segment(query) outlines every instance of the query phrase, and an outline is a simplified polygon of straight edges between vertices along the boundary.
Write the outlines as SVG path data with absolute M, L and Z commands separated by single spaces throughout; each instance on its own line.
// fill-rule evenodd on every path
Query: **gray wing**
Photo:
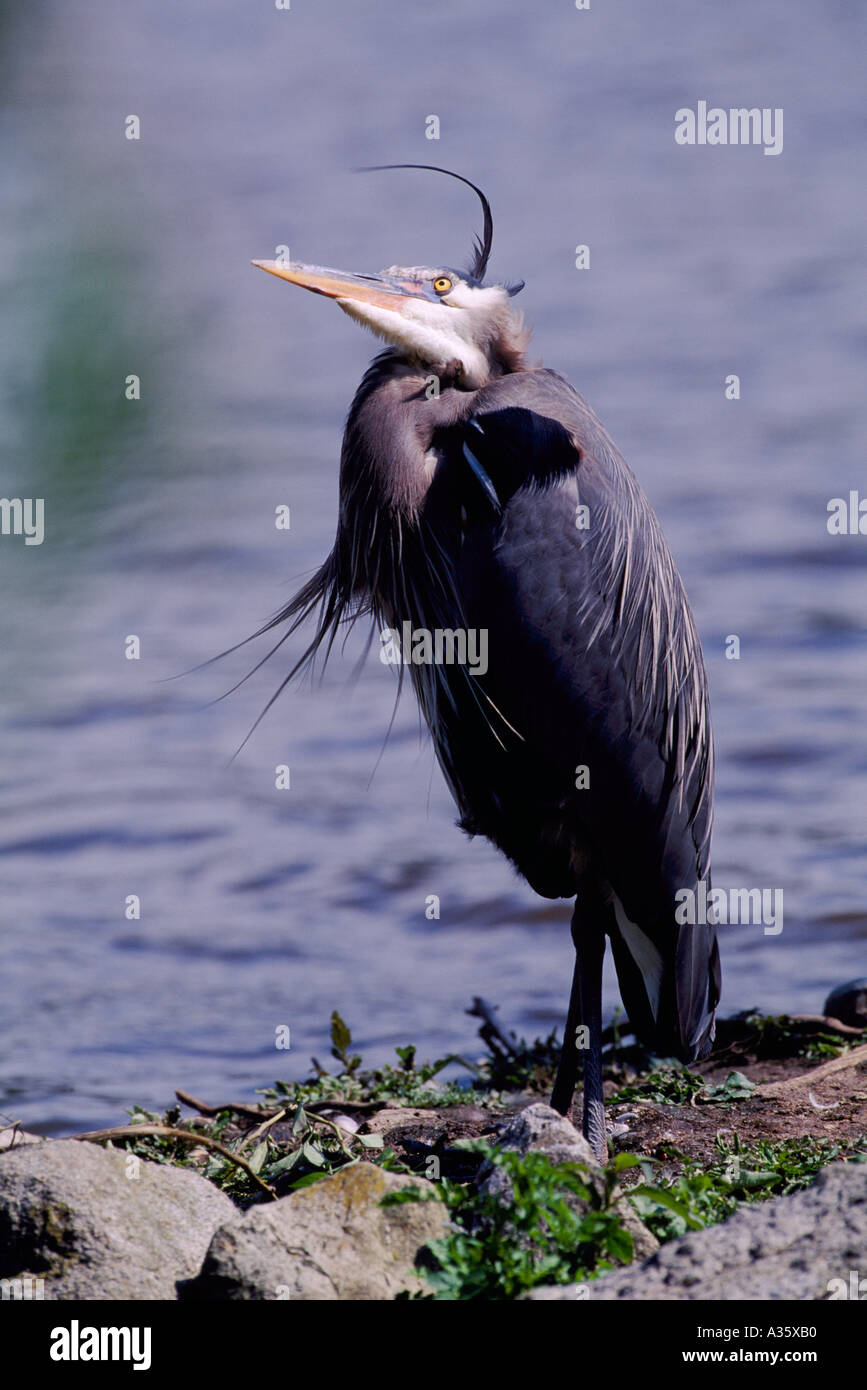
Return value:
M 713 926 L 677 924 L 678 894 L 708 883 L 713 791 L 713 756 L 706 675 L 698 635 L 676 567 L 653 511 L 635 478 L 589 407 L 567 382 L 551 371 L 512 374 L 478 393 L 473 416 L 461 429 L 462 479 L 453 460 L 451 486 L 460 488 L 466 520 L 458 574 L 466 620 L 488 627 L 490 668 L 481 681 L 487 736 L 477 716 L 447 723 L 440 755 L 470 830 L 480 830 L 498 843 L 539 891 L 554 896 L 571 894 L 589 871 L 608 884 L 613 894 L 611 936 L 620 984 L 631 1020 L 659 1051 L 692 1057 L 707 1046 L 719 993 L 719 962 Z M 590 786 L 576 788 L 577 768 L 586 766 Z

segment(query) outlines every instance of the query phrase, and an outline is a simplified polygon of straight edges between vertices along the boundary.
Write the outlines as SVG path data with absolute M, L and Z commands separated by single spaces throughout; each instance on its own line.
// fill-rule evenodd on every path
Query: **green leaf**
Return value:
M 325 1156 L 321 1151 L 316 1144 L 310 1141 L 305 1141 L 302 1146 L 301 1152 L 308 1163 L 316 1167 L 321 1167 L 325 1165 L 327 1161 Z
M 648 1198 L 671 1211 L 682 1219 L 690 1229 L 697 1230 L 702 1229 L 702 1223 L 691 1214 L 688 1207 L 663 1188 L 647 1184 L 642 1184 L 630 1190 L 629 1196 L 642 1196 Z
M 264 1163 L 268 1153 L 268 1144 L 266 1140 L 257 1145 L 249 1161 L 250 1168 L 256 1173 L 259 1173 Z
M 430 1190 L 413 1187 L 404 1188 L 395 1192 L 387 1193 L 377 1204 L 381 1207 L 388 1207 L 406 1204 L 428 1202 L 441 1200 L 439 1194 L 431 1184 Z
M 732 1188 L 737 1189 L 750 1190 L 765 1187 L 778 1182 L 781 1174 L 768 1171 L 750 1171 L 742 1169 L 738 1174 L 732 1176 L 730 1181 Z
M 377 1133 L 365 1135 L 355 1135 L 364 1147 L 372 1149 L 382 1149 L 384 1146 L 383 1136 Z
M 268 1177 L 287 1172 L 300 1160 L 303 1151 L 299 1148 L 270 1165 L 267 1170 Z
M 306 1132 L 310 1127 L 310 1123 L 304 1110 L 303 1103 L 298 1104 L 292 1124 L 292 1131 L 293 1135 L 300 1135 Z
M 756 1088 L 755 1083 L 750 1080 L 741 1072 L 731 1071 L 723 1084 L 707 1088 L 704 1099 L 709 1102 L 722 1102 L 735 1101 L 747 1098 L 753 1093 Z
M 291 1184 L 291 1190 L 294 1191 L 310 1186 L 316 1182 L 320 1181 L 325 1177 L 329 1175 L 324 1172 L 316 1172 L 302 1176 Z
M 642 1160 L 639 1156 L 628 1153 L 620 1153 L 614 1158 L 613 1162 L 610 1166 L 616 1174 L 628 1169 L 638 1166 L 642 1166 Z
M 337 1010 L 333 1010 L 331 1018 L 331 1039 L 335 1055 L 340 1060 L 344 1060 L 347 1050 L 351 1044 L 351 1034 L 348 1027 L 339 1014 Z
M 634 1243 L 632 1235 L 627 1229 L 621 1226 L 613 1226 L 605 1234 L 605 1242 L 608 1252 L 623 1264 L 631 1262 L 634 1252 Z

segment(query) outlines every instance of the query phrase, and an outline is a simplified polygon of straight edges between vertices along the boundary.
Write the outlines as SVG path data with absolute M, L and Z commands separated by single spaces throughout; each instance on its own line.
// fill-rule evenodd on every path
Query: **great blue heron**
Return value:
M 485 225 L 469 267 L 394 267 L 372 276 L 289 262 L 255 261 L 265 271 L 336 301 L 342 310 L 391 345 L 368 368 L 350 408 L 341 454 L 339 519 L 334 549 L 316 574 L 264 630 L 288 623 L 279 644 L 318 609 L 316 633 L 286 681 L 323 646 L 327 655 L 343 622 L 367 614 L 392 633 L 487 632 L 487 670 L 432 660 L 407 666 L 464 831 L 485 836 L 502 850 L 539 895 L 576 898 L 571 928 L 576 957 L 562 1053 L 551 1105 L 569 1114 L 577 1078 L 579 1049 L 584 1051 L 583 1131 L 601 1160 L 607 1153 L 601 1062 L 601 979 L 606 934 L 610 939 L 622 995 L 635 1033 L 656 1053 L 690 1061 L 710 1050 L 721 976 L 714 927 L 677 921 L 678 894 L 709 886 L 713 759 L 706 676 L 697 632 L 674 561 L 646 496 L 591 409 L 562 376 L 526 361 L 528 334 L 511 301 L 519 287 L 483 283 L 493 237 L 488 199 L 468 180 L 436 166 L 401 165 L 388 168 L 426 168 L 461 179 L 481 199 Z

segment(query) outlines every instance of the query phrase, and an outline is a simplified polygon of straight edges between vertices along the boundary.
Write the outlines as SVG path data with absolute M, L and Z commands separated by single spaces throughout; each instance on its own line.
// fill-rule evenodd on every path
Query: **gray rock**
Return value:
M 134 1159 L 132 1155 L 73 1140 L 51 1140 L 18 1146 L 0 1154 L 0 1277 L 13 1280 L 44 1280 L 44 1298 L 62 1300 L 170 1300 L 176 1298 L 176 1281 L 197 1273 L 214 1230 L 237 1211 L 232 1202 L 208 1181 L 189 1171 Z
M 570 1121 L 543 1102 L 528 1106 L 510 1117 L 497 1136 L 497 1148 L 524 1153 L 536 1151 L 545 1153 L 553 1163 L 583 1163 L 596 1170 L 600 1166 L 589 1143 Z
M 568 1120 L 546 1104 L 536 1103 L 526 1107 L 509 1118 L 497 1135 L 496 1148 L 502 1151 L 512 1151 L 525 1155 L 532 1151 L 543 1153 L 555 1164 L 578 1163 L 586 1165 L 590 1171 L 587 1175 L 598 1172 L 599 1164 L 589 1143 Z M 506 1201 L 512 1200 L 512 1187 L 506 1172 L 488 1161 L 482 1165 L 476 1179 L 476 1187 L 481 1194 L 499 1197 Z
M 641 1265 L 610 1273 L 588 1284 L 535 1289 L 525 1297 L 533 1299 L 592 1300 L 717 1300 L 721 1301 L 816 1300 L 851 1297 L 853 1270 L 859 1280 L 867 1275 L 867 1163 L 833 1164 L 821 1171 L 814 1185 L 804 1191 L 742 1209 L 723 1224 L 673 1240 Z
M 39 1143 L 43 1142 L 43 1137 L 10 1125 L 0 1130 L 0 1151 L 16 1148 L 26 1144 Z
M 179 1291 L 182 1298 L 196 1300 L 359 1300 L 392 1299 L 401 1291 L 426 1291 L 429 1287 L 414 1266 L 426 1242 L 443 1237 L 449 1228 L 446 1208 L 437 1200 L 380 1207 L 381 1198 L 411 1186 L 436 1198 L 434 1185 L 420 1178 L 393 1174 L 366 1163 L 357 1163 L 277 1201 L 248 1210 L 242 1218 L 216 1231 L 199 1277 Z
M 527 1107 L 510 1118 L 498 1136 L 497 1147 L 502 1150 L 512 1150 L 524 1155 L 531 1151 L 544 1153 L 553 1164 L 580 1163 L 588 1167 L 587 1179 L 601 1193 L 603 1186 L 598 1163 L 589 1143 L 570 1121 L 545 1104 L 538 1103 Z M 644 1225 L 624 1196 L 616 1206 L 625 1227 L 632 1233 L 636 1258 L 643 1259 L 659 1248 L 659 1242 Z M 479 1172 L 477 1186 L 480 1192 L 501 1197 L 505 1200 L 511 1199 L 511 1186 L 508 1176 L 502 1169 L 486 1163 Z
M 827 997 L 823 1011 L 826 1017 L 836 1018 L 841 1022 L 850 1026 L 860 1028 L 867 1028 L 867 979 L 861 978 L 836 987 Z

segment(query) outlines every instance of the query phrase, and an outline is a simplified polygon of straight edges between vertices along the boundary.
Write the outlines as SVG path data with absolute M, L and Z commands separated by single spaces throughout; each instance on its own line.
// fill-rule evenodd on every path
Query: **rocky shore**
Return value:
M 867 1268 L 867 1034 L 857 1009 L 848 1024 L 826 1013 L 811 1020 L 727 1021 L 716 1056 L 697 1069 L 635 1070 L 613 1050 L 608 1083 L 612 1159 L 601 1169 L 577 1130 L 532 1093 L 496 1087 L 497 1079 L 544 1080 L 545 1044 L 525 1045 L 499 1031 L 487 1006 L 481 1006 L 489 1058 L 474 1088 L 455 1093 L 402 1049 L 401 1067 L 364 1074 L 340 1019 L 333 1035 L 340 1073 L 284 1089 L 283 1102 L 217 1107 L 185 1099 L 201 1113 L 183 1121 L 178 1110 L 89 1139 L 41 1139 L 10 1126 L 0 1132 L 0 1292 L 4 1299 L 87 1300 L 384 1300 L 402 1297 L 628 1300 L 817 1300 L 856 1297 Z

